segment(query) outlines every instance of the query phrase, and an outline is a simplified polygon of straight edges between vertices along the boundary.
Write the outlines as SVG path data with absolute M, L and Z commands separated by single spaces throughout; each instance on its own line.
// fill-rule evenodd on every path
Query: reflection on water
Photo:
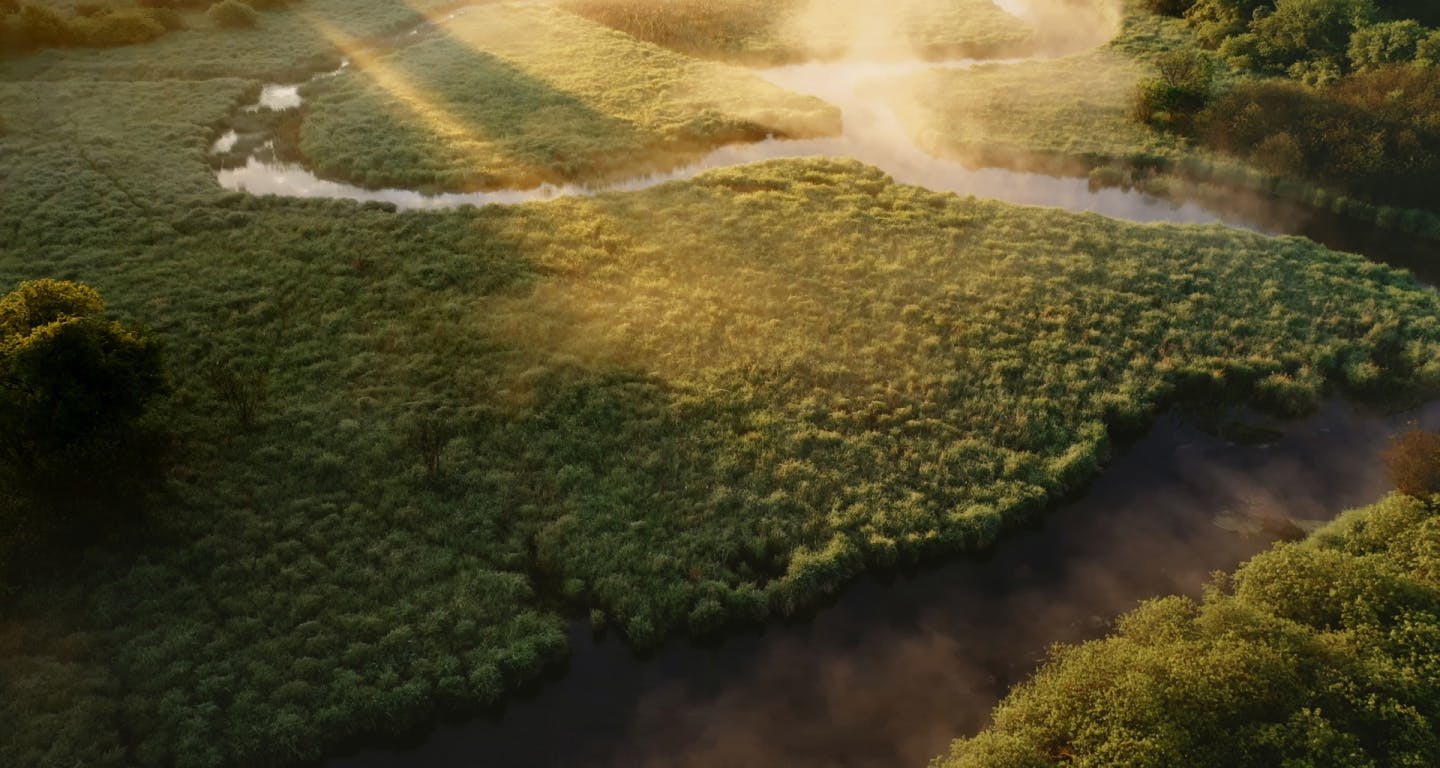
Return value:
M 257 102 L 246 107 L 244 111 L 253 112 L 264 110 L 282 111 L 299 108 L 302 103 L 302 98 L 299 93 L 300 86 L 296 84 L 286 85 L 274 84 L 264 86 Z
M 1196 204 L 1177 204 L 1136 191 L 1117 189 L 1092 190 L 1086 179 L 1057 177 L 992 168 L 974 169 L 926 154 L 916 146 L 883 99 L 865 97 L 865 82 L 936 67 L 969 67 L 973 59 L 948 62 L 857 63 L 853 62 L 814 63 L 754 70 L 758 75 L 787 90 L 824 99 L 842 109 L 844 128 L 839 137 L 797 140 L 777 139 L 718 147 L 689 165 L 608 185 L 548 184 L 530 189 L 429 195 L 402 189 L 372 189 L 320 178 L 304 166 L 253 156 L 242 166 L 218 171 L 219 184 L 233 190 L 297 197 L 323 197 L 386 202 L 408 209 L 433 209 L 467 205 L 510 204 L 606 191 L 632 191 L 691 177 L 708 170 L 779 158 L 840 157 L 856 159 L 884 170 L 898 182 L 965 195 L 981 195 L 1016 203 L 1051 206 L 1133 220 L 1202 223 L 1221 221 L 1222 217 Z M 298 100 L 298 85 L 265 88 L 275 104 L 280 90 Z M 1231 223 L 1246 226 L 1250 223 L 1236 217 L 1224 217 Z M 268 108 L 263 93 L 261 103 L 249 109 Z
M 512 703 L 501 717 L 439 726 L 420 743 L 331 760 L 329 768 L 504 766 L 587 768 L 775 768 L 889 768 L 924 765 L 956 736 L 976 732 L 1007 688 L 1031 672 L 1050 645 L 1104 635 L 1112 618 L 1150 596 L 1174 593 L 1196 594 L 1210 571 L 1227 570 L 1270 544 L 1270 534 L 1256 526 L 1235 532 L 1233 519 L 1281 510 L 1300 519 L 1328 519 L 1341 510 L 1377 500 L 1389 487 L 1378 455 L 1389 437 L 1415 418 L 1428 428 L 1440 427 L 1440 403 L 1409 415 L 1382 418 L 1362 415 L 1342 403 L 1332 403 L 1316 416 L 1289 426 L 1271 446 L 1231 445 L 1168 416 L 1112 463 L 1080 500 L 1046 515 L 1041 528 L 1013 535 L 985 559 L 970 559 L 895 580 L 863 579 L 812 619 L 776 625 L 705 648 L 678 640 L 644 661 L 613 637 L 594 640 L 585 626 L 574 627 L 569 667 L 537 693 Z

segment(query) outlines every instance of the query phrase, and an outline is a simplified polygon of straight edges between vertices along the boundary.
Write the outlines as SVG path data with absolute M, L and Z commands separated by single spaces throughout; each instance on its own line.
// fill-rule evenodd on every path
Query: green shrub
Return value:
M 163 441 L 140 422 L 150 403 L 165 389 L 157 343 L 145 330 L 126 327 L 102 317 L 104 303 L 93 289 L 70 282 L 40 280 L 26 282 L 0 300 L 0 449 L 0 477 L 19 500 L 11 509 L 26 519 L 5 521 L 23 528 L 87 537 L 138 509 L 159 484 Z
M 223 28 L 248 28 L 253 27 L 259 22 L 259 16 L 255 9 L 240 0 L 221 0 L 206 10 L 206 15 L 212 23 Z
M 1387 65 L 1404 63 L 1416 60 L 1420 43 L 1426 38 L 1426 30 L 1413 20 L 1374 24 L 1359 29 L 1352 35 L 1348 49 L 1348 59 L 1352 68 L 1361 71 Z
M 1425 431 L 1418 428 L 1413 428 L 1393 439 L 1392 444 L 1385 454 L 1385 460 L 1392 480 L 1399 491 L 1412 496 L 1426 496 L 1440 492 L 1440 433 Z
M 1306 542 L 1280 545 L 1243 565 L 1233 577 L 1217 577 L 1199 603 L 1183 597 L 1156 598 L 1121 618 L 1114 635 L 1075 647 L 1058 648 L 1032 679 L 1016 686 L 994 712 L 993 724 L 977 736 L 955 742 L 949 755 L 932 763 L 935 768 L 1044 768 L 1057 765 L 1218 768 L 1270 768 L 1274 766 L 1376 766 L 1434 765 L 1440 757 L 1440 733 L 1432 726 L 1440 716 L 1440 681 L 1435 674 L 1434 656 L 1439 652 L 1440 561 L 1434 546 L 1440 527 L 1433 505 L 1396 495 L 1370 508 L 1349 512 Z
M 1197 116 L 1209 102 L 1213 93 L 1214 65 L 1206 55 L 1192 48 L 1164 53 L 1156 59 L 1159 76 L 1142 81 L 1138 87 L 1134 101 L 1133 114 L 1138 121 L 1162 128 L 1188 133 L 1193 127 Z

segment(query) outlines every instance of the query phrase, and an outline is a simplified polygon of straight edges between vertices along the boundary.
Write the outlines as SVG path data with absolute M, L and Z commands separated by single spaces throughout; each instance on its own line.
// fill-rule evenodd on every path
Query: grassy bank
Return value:
M 798 138 L 839 132 L 839 111 L 818 99 L 790 94 L 741 69 L 694 60 L 626 36 L 563 11 L 535 5 L 501 3 L 441 23 L 421 41 L 380 57 L 358 56 L 349 72 L 313 85 L 301 128 L 299 148 L 321 173 L 372 186 L 395 186 L 466 190 L 531 187 L 543 182 L 598 181 L 669 168 L 723 143 L 760 140 L 770 135 Z
M 1034 31 L 987 0 L 897 0 L 881 8 L 854 0 L 837 2 L 742 0 L 560 0 L 561 7 L 632 36 L 691 55 L 753 65 L 774 65 L 814 59 L 855 58 L 888 58 L 915 55 L 930 59 L 1026 55 L 1035 45 Z
M 1429 765 L 1440 761 L 1440 741 L 1432 724 L 1440 717 L 1440 674 L 1434 662 L 1440 650 L 1439 587 L 1435 546 L 1440 528 L 1436 502 L 1395 495 L 1374 506 L 1349 512 L 1302 543 L 1281 544 L 1213 582 L 1200 603 L 1176 596 L 1152 600 L 1120 620 L 1116 633 L 1106 639 L 1057 650 L 1032 679 L 1018 686 L 995 711 L 995 723 L 977 737 L 956 741 L 949 756 L 934 761 L 933 768 L 1187 765 L 1199 768 L 1292 765 L 1376 766 Z

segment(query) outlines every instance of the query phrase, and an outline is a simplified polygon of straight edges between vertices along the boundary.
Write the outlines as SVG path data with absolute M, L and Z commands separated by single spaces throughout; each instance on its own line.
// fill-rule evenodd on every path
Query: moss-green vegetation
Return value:
M 1213 583 L 1201 603 L 1177 596 L 1154 600 L 1122 618 L 1114 636 L 1072 648 L 1059 648 L 1032 679 L 1016 688 L 995 711 L 995 723 L 979 736 L 955 742 L 950 755 L 933 763 L 934 768 L 1185 765 L 1197 768 L 1269 768 L 1273 766 L 1403 766 L 1440 764 L 1440 736 L 1433 725 L 1440 717 L 1440 556 L 1440 502 L 1395 495 L 1372 507 L 1350 512 L 1303 543 L 1281 544 Z
M 693 55 L 756 64 L 777 64 L 817 58 L 860 57 L 889 57 L 917 53 L 926 58 L 1017 56 L 1029 51 L 1034 41 L 1033 31 L 989 0 L 897 0 L 880 6 L 856 0 L 560 0 L 564 8 L 635 37 Z
M 142 536 L 57 557 L 0 604 L 0 765 L 263 765 L 310 759 L 355 733 L 405 729 L 437 711 L 494 704 L 564 651 L 564 616 L 588 610 L 644 644 L 675 631 L 798 610 L 867 568 L 984 546 L 1093 474 L 1112 426 L 1136 427 L 1167 401 L 1256 399 L 1282 411 L 1304 410 L 1326 385 L 1383 398 L 1440 387 L 1440 300 L 1405 275 L 1300 241 L 1211 228 L 1152 226 L 926 193 L 847 161 L 780 162 L 724 171 L 646 191 L 504 208 L 398 213 L 379 205 L 254 198 L 217 189 L 205 153 L 226 115 L 256 92 L 253 78 L 416 15 L 395 5 L 307 0 L 296 9 L 271 10 L 255 30 L 175 32 L 141 48 L 46 52 L 0 65 L 6 128 L 0 146 L 0 287 L 43 276 L 80 280 L 101 291 L 115 320 L 150 323 L 164 349 L 174 394 L 153 406 L 178 439 L 170 478 Z M 673 54 L 634 46 L 637 57 Z
M 96 549 L 29 585 L 5 609 L 2 714 L 25 738 L 4 744 L 6 764 L 108 763 L 90 751 L 125 743 L 108 764 L 246 764 L 308 756 L 350 733 L 418 722 L 434 709 L 490 703 L 562 650 L 561 606 L 593 607 L 641 643 L 673 630 L 790 610 L 815 599 L 866 567 L 981 546 L 1090 474 L 1105 450 L 1107 424 L 1138 425 L 1167 398 L 1239 398 L 1252 391 L 1278 407 L 1304 407 L 1328 380 L 1362 394 L 1435 385 L 1440 338 L 1436 299 L 1403 275 L 1302 242 L 1221 230 L 1154 226 L 956 198 L 898 186 L 849 162 L 784 162 L 728 171 L 648 191 L 502 209 L 396 214 L 375 206 L 246 198 L 206 186 L 208 126 L 244 84 L 6 84 L 10 104 L 43 87 L 48 108 L 18 110 L 3 141 L 4 207 L 0 282 L 50 274 L 82 279 L 103 291 L 120 317 L 146 317 L 167 346 L 176 392 L 161 414 L 183 439 L 169 501 L 151 514 L 157 530 L 128 549 Z
M 145 79 L 242 77 L 255 79 L 292 81 L 337 66 L 343 53 L 414 28 L 428 17 L 460 4 L 459 0 L 319 0 L 277 4 L 260 0 L 249 5 L 264 9 L 256 26 L 238 29 L 219 26 L 205 16 L 209 3 L 174 8 L 179 27 L 148 43 L 103 50 L 67 47 L 53 48 L 24 56 L 0 56 L 0 78 L 11 80 L 92 78 L 103 81 Z
M 722 64 L 702 62 L 636 40 L 564 11 L 531 4 L 502 4 L 467 13 L 437 26 L 425 39 L 384 56 L 357 58 L 352 70 L 314 85 L 301 129 L 300 150 L 320 172 L 375 186 L 437 187 L 449 190 L 530 187 L 545 181 L 596 181 L 674 165 L 718 144 L 777 136 L 801 137 L 839 133 L 839 111 L 817 99 L 790 94 L 745 71 Z

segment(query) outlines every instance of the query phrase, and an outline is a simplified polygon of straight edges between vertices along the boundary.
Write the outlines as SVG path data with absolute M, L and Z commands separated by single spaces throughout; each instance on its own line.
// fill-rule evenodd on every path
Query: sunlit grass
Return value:
M 741 69 L 694 60 L 635 40 L 565 12 L 537 5 L 503 4 L 462 15 L 440 25 L 420 41 L 383 56 L 358 58 L 353 71 L 315 86 L 301 130 L 300 150 L 322 172 L 367 184 L 469 189 L 528 187 L 544 181 L 597 181 L 665 168 L 721 143 L 762 139 L 769 135 L 801 137 L 839 132 L 839 112 L 817 99 L 788 93 Z
M 927 58 L 1018 55 L 1029 50 L 1034 38 L 1032 29 L 987 0 L 898 0 L 884 4 L 852 0 L 833 2 L 806 0 L 559 0 L 560 6 L 631 35 L 687 53 L 748 63 L 773 64 L 817 58 L 889 58 L 916 55 Z

